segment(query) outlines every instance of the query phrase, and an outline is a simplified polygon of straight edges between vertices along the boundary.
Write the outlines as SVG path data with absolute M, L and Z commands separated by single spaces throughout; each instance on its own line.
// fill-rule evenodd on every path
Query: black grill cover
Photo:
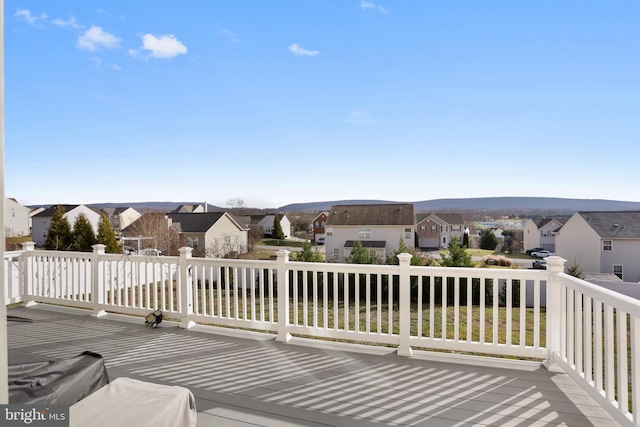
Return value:
M 103 359 L 98 353 L 84 352 L 78 356 L 60 361 L 49 361 L 8 365 L 9 389 L 9 404 L 65 404 L 72 405 L 110 382 Z

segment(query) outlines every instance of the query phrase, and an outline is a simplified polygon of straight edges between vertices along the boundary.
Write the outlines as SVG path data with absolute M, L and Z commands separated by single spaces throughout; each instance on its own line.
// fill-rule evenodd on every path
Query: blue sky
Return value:
M 502 196 L 539 196 L 640 201 L 639 135 L 640 131 L 640 1 L 495 1 L 229 0 L 176 2 L 159 0 L 59 1 L 52 2 L 5 0 L 5 194 L 27 204 L 168 201 L 203 201 L 222 206 L 235 197 L 254 207 L 276 207 L 290 203 L 347 199 L 378 199 L 408 202 L 433 199 Z

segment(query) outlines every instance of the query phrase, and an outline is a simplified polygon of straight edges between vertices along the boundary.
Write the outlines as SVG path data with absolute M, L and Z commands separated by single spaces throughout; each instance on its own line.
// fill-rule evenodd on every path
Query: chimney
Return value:
M 206 200 L 204 203 L 204 212 L 207 213 L 208 211 L 208 206 Z

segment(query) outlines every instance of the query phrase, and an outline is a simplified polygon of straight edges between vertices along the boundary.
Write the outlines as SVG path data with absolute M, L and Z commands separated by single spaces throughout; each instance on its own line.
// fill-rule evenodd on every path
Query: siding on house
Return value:
M 593 273 L 609 273 L 620 272 L 624 281 L 636 282 L 640 281 L 640 215 L 640 211 L 584 211 L 575 213 L 562 227 L 556 234 L 556 253 L 567 260 L 567 266 L 577 265 L 581 271 Z
M 325 260 L 330 261 L 343 262 L 345 257 L 349 255 L 353 242 L 359 240 L 366 246 L 370 247 L 382 261 L 388 255 L 399 248 L 399 242 L 401 238 L 406 248 L 413 248 L 415 236 L 415 220 L 412 204 L 372 204 L 370 205 L 334 205 L 329 212 L 326 224 Z
M 5 198 L 4 215 L 5 237 L 26 236 L 30 235 L 30 210 L 29 208 L 18 203 L 17 200 L 10 198 Z
M 416 232 L 419 248 L 436 248 L 448 246 L 454 236 L 457 237 L 459 243 L 463 242 L 464 232 L 464 221 L 461 214 L 447 213 L 420 214 L 416 215 Z

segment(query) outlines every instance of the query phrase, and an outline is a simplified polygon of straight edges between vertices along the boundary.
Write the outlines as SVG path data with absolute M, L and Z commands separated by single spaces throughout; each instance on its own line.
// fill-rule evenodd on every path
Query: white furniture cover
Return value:
M 196 427 L 197 415 L 194 396 L 187 388 L 176 386 L 169 386 L 140 381 L 128 378 L 118 378 L 70 407 L 69 417 L 70 427 L 112 427 L 116 426 L 155 427 Z

